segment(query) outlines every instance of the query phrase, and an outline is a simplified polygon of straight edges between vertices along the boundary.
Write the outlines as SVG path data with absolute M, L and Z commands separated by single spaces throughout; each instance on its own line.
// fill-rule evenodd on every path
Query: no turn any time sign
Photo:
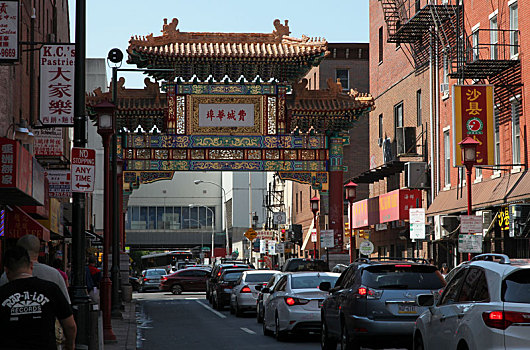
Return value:
M 82 148 L 73 148 L 72 151 L 71 174 L 72 188 L 72 192 L 83 192 L 81 193 L 93 192 L 94 188 L 95 174 L 95 150 Z

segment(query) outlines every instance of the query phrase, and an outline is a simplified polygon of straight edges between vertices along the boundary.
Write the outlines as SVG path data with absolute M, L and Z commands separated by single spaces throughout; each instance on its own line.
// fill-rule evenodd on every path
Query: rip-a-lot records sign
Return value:
M 19 60 L 19 20 L 20 16 L 19 7 L 19 1 L 7 1 L 0 0 L 0 62 L 14 62 Z
M 74 84 L 75 62 L 75 44 L 46 44 L 41 47 L 40 52 L 40 110 L 39 118 L 41 123 L 46 126 L 73 126 L 74 112 Z
M 494 165 L 494 89 L 492 85 L 453 85 L 453 92 L 453 159 L 454 161 L 453 166 L 462 166 L 461 149 L 458 143 L 468 136 L 479 142 L 477 149 L 477 165 Z

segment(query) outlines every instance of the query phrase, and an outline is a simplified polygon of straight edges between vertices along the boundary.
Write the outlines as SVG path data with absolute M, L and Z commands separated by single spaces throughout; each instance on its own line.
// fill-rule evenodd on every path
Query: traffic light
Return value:
M 281 229 L 281 236 L 280 238 L 281 242 L 285 242 L 286 238 L 286 229 Z
M 303 225 L 297 224 L 292 224 L 289 229 L 293 231 L 293 237 L 292 242 L 296 244 L 301 245 L 303 241 L 302 226 Z
M 349 224 L 350 223 L 346 222 L 344 224 L 344 234 L 345 236 L 349 236 L 350 234 L 350 229 Z

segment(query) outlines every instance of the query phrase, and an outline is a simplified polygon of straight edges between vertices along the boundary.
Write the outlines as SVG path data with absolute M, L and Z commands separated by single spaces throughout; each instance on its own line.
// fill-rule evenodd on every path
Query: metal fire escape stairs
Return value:
M 266 229 L 276 229 L 278 228 L 276 224 L 273 224 L 273 214 L 277 212 L 285 212 L 286 206 L 285 208 L 284 195 L 285 181 L 280 179 L 278 173 L 274 174 L 272 183 L 268 183 L 268 190 L 264 197 L 263 201 L 263 205 L 267 210 Z

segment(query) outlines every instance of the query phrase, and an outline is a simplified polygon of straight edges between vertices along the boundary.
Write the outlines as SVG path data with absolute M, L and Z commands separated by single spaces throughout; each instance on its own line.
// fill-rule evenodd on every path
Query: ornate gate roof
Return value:
M 189 81 L 195 75 L 202 81 L 206 81 L 211 74 L 216 81 L 221 81 L 226 75 L 233 81 L 238 80 L 242 75 L 249 81 L 253 81 L 258 74 L 261 79 L 269 81 L 272 77 L 281 82 L 290 82 L 299 80 L 309 71 L 312 66 L 317 66 L 328 53 L 326 40 L 319 38 L 311 38 L 304 36 L 297 38 L 289 37 L 290 32 L 287 19 L 283 25 L 277 18 L 273 23 L 275 28 L 272 33 L 222 33 L 200 32 L 181 32 L 177 29 L 178 21 L 175 17 L 169 24 L 165 18 L 161 36 L 154 36 L 152 33 L 146 36 L 135 36 L 130 39 L 127 51 L 129 55 L 128 63 L 136 65 L 140 68 L 173 68 L 175 73 L 161 72 L 149 72 L 153 77 L 160 80 L 173 81 L 177 76 Z

